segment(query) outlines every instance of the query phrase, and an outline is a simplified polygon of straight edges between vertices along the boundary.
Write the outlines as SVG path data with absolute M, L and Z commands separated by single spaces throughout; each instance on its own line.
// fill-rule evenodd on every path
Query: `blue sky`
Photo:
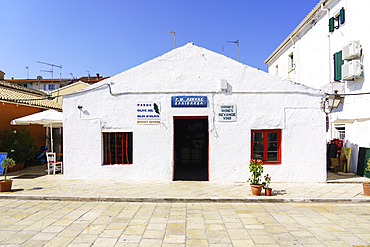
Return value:
M 36 78 L 39 74 L 44 78 L 51 78 L 51 73 L 39 71 L 50 70 L 52 67 L 36 62 L 40 61 L 58 65 L 62 65 L 62 69 L 54 68 L 53 78 L 71 78 L 70 72 L 75 77 L 87 76 L 87 69 L 93 75 L 112 76 L 163 54 L 173 49 L 173 36 L 169 31 L 174 29 L 176 37 L 176 47 L 182 46 L 190 41 L 197 45 L 221 54 L 224 45 L 224 55 L 238 60 L 237 45 L 226 42 L 240 40 L 240 62 L 267 71 L 267 65 L 263 62 L 304 18 L 320 0 L 267 0 L 263 1 L 241 0 L 228 1 L 214 0 L 196 0 L 179 1 L 153 0 L 149 1 L 137 0 L 65 0 L 61 1 L 39 0 L 0 0 L 1 10 L 0 21 L 1 27 L 0 50 L 0 70 L 6 73 L 4 78 L 27 79 L 27 71 L 24 67 L 29 66 L 29 78 Z

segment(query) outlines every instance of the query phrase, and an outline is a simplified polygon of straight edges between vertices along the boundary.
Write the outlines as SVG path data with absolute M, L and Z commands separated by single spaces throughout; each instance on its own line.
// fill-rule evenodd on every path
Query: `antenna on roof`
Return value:
M 222 44 L 222 55 L 224 55 L 224 46 Z
M 61 70 L 62 66 L 61 65 L 57 65 L 44 62 L 36 61 L 39 63 L 40 63 L 51 66 L 52 67 L 51 70 L 47 71 L 48 70 L 41 70 L 39 71 L 46 72 L 50 72 L 51 74 L 52 80 L 53 78 L 53 68 L 56 67 L 60 68 Z
M 175 30 L 174 32 L 172 28 L 171 32 L 170 30 L 169 33 L 172 33 L 174 38 L 174 50 L 175 48 Z
M 226 42 L 232 43 L 236 43 L 238 48 L 238 62 L 239 60 L 239 40 L 235 40 L 237 41 L 228 41 Z
M 29 79 L 29 67 L 27 66 L 23 68 L 27 69 L 27 79 Z

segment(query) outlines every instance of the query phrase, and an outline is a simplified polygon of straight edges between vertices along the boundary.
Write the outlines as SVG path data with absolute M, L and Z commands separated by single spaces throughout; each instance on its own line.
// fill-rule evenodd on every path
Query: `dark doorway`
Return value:
M 174 180 L 206 181 L 208 181 L 208 117 L 175 117 L 174 122 Z

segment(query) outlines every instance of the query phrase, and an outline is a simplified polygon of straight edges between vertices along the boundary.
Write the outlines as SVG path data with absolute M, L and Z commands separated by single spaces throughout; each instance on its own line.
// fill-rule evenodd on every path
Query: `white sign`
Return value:
M 137 103 L 137 124 L 159 124 L 161 123 L 160 112 L 160 103 Z
M 237 120 L 237 112 L 236 105 L 219 105 L 218 120 L 220 122 L 233 122 Z

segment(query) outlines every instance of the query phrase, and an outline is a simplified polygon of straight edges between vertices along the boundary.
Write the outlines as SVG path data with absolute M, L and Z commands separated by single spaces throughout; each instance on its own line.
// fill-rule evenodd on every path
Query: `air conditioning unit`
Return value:
M 357 78 L 361 78 L 363 70 L 362 69 L 362 65 L 360 61 L 361 60 L 351 60 L 341 66 L 342 75 L 342 79 L 345 80 L 351 80 Z
M 357 41 L 352 41 L 347 45 L 342 48 L 342 59 L 347 60 L 349 60 L 360 57 L 361 55 L 361 48 L 360 41 L 356 40 Z

